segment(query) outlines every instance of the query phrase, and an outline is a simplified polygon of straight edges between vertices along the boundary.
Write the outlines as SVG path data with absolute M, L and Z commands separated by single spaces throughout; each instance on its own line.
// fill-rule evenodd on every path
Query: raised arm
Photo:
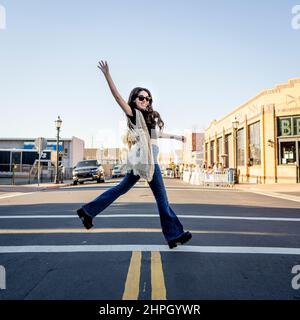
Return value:
M 133 116 L 132 111 L 130 107 L 127 103 L 122 97 L 118 91 L 112 79 L 110 74 L 108 65 L 106 61 L 104 62 L 101 60 L 98 64 L 97 66 L 103 73 L 106 79 L 113 96 L 124 112 L 130 116 Z

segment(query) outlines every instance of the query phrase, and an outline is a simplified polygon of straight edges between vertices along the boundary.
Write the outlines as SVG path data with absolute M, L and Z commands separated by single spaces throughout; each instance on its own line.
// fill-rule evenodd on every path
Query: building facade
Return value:
M 300 78 L 296 78 L 270 89 L 263 91 L 233 111 L 217 121 L 213 121 L 205 131 L 204 157 L 208 164 L 220 163 L 227 168 L 236 168 L 239 178 L 239 182 L 262 183 L 300 183 L 300 177 Z
M 186 141 L 183 145 L 182 158 L 184 164 L 190 164 L 199 165 L 201 166 L 204 159 L 204 153 L 203 149 L 204 143 L 204 133 L 202 132 L 194 132 L 186 131 L 184 135 L 185 135 Z
M 122 164 L 126 163 L 127 159 L 128 149 L 126 148 L 86 148 L 84 151 L 84 159 L 87 160 L 93 159 L 97 159 L 102 166 L 105 172 L 105 177 L 110 177 L 113 167 L 118 164 Z
M 0 138 L 0 172 L 11 172 L 13 169 L 13 165 L 16 165 L 17 170 L 21 172 L 28 169 L 38 159 L 38 155 L 35 144 L 35 138 Z M 65 168 L 73 168 L 79 160 L 83 160 L 84 156 L 84 141 L 76 137 L 73 137 L 69 139 L 61 138 L 59 145 L 59 160 Z M 43 151 L 41 157 L 42 160 L 51 162 L 55 164 L 56 160 L 57 151 L 56 139 L 47 139 L 47 146 Z

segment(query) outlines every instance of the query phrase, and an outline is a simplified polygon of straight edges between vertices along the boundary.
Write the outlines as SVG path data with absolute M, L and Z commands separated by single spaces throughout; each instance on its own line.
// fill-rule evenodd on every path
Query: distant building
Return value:
M 215 162 L 222 163 L 224 167 L 236 168 L 238 172 L 240 182 L 261 183 L 272 183 L 276 182 L 283 183 L 294 182 L 300 183 L 300 78 L 296 78 L 270 89 L 264 90 L 234 110 L 217 121 L 213 121 L 205 131 L 205 159 L 210 165 Z
M 38 154 L 35 145 L 36 138 L 0 138 L 0 172 L 11 172 L 13 164 L 17 165 L 17 170 L 20 171 L 33 165 L 36 159 L 38 159 Z M 84 154 L 84 141 L 76 137 L 69 138 L 71 139 L 62 138 L 60 139 L 59 148 L 59 156 L 61 161 L 65 168 L 71 168 L 75 166 L 78 161 L 83 160 Z M 43 151 L 41 160 L 48 160 L 55 163 L 56 161 L 57 148 L 56 143 L 56 139 L 51 138 L 47 138 L 47 146 Z
M 127 148 L 99 148 L 101 149 L 97 149 L 96 158 L 103 164 L 109 164 L 114 165 L 119 164 L 126 163 L 127 158 L 128 150 Z
M 97 159 L 97 155 L 98 149 L 96 148 L 85 148 L 84 151 L 84 160 L 90 160 Z
M 109 177 L 111 174 L 113 167 L 118 164 L 126 163 L 128 150 L 125 148 L 86 148 L 84 151 L 84 159 L 88 160 L 91 159 L 97 159 L 99 163 L 103 166 L 105 172 L 105 176 Z
M 187 142 L 183 144 L 183 152 L 182 150 L 183 157 L 183 163 L 188 164 L 202 165 L 202 164 L 204 157 L 204 133 L 200 132 L 194 132 L 188 131 L 190 132 L 185 132 L 186 141 Z
M 165 169 L 166 168 L 170 166 L 170 164 L 174 163 L 176 165 L 182 163 L 182 149 L 176 149 L 166 152 L 163 151 L 161 147 L 160 150 L 158 157 L 158 161 L 161 167 Z

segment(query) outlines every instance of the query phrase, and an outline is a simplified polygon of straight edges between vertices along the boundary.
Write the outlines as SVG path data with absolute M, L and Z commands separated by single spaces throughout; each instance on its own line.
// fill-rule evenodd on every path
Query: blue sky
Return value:
M 120 92 L 126 100 L 132 88 L 136 86 L 144 86 L 151 90 L 154 100 L 154 109 L 158 110 L 165 123 L 165 132 L 182 133 L 188 129 L 205 129 L 213 119 L 218 119 L 262 90 L 300 76 L 300 29 L 292 29 L 291 22 L 293 17 L 292 10 L 300 1 L 278 0 L 245 1 L 229 0 L 208 1 L 204 0 L 112 0 L 108 1 L 96 0 L 77 1 L 73 0 L 0 0 L 6 11 L 6 30 L 0 30 L 0 108 L 1 116 L 0 137 L 55 137 L 54 121 L 59 113 L 63 121 L 62 136 L 67 137 L 76 136 L 85 140 L 87 147 L 111 146 L 119 143 L 118 137 L 126 124 L 123 112 L 113 99 L 101 71 L 95 67 L 100 59 L 108 61 L 112 76 Z

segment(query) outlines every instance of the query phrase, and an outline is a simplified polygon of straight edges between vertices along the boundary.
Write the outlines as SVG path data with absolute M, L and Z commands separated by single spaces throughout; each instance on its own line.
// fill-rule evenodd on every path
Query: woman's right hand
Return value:
M 99 61 L 97 67 L 102 71 L 105 76 L 109 74 L 109 68 L 106 60 L 105 62 L 101 60 L 100 63 Z

